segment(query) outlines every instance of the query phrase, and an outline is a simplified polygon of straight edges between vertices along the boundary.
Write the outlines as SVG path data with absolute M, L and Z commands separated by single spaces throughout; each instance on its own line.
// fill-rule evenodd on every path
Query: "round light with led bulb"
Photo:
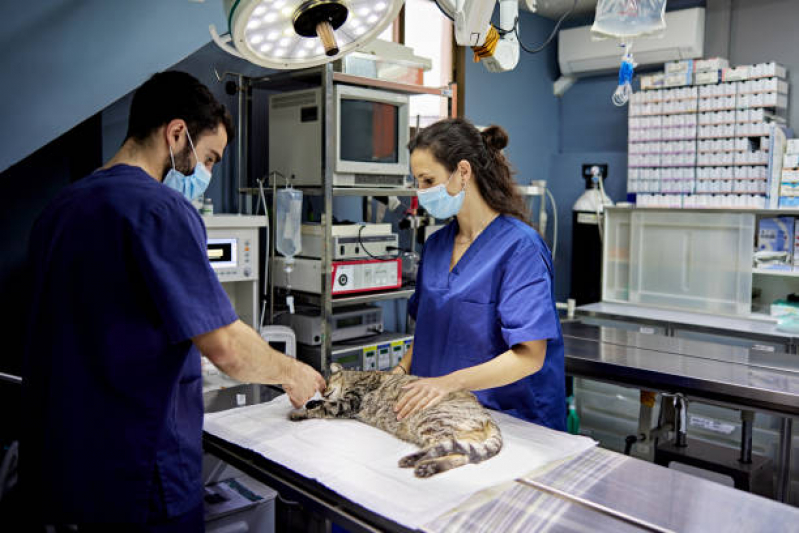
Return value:
M 255 64 L 270 68 L 293 69 L 315 66 L 334 60 L 362 46 L 377 37 L 397 16 L 402 6 L 402 0 L 383 1 L 357 0 L 225 0 L 232 42 L 243 57 Z M 326 38 L 324 43 L 319 34 Z

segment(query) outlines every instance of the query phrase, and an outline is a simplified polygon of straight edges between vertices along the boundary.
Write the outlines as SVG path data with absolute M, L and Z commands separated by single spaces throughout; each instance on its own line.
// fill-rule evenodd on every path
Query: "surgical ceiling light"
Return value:
M 298 69 L 322 64 L 335 59 L 373 40 L 396 18 L 403 4 L 401 0 L 225 0 L 225 7 L 228 18 L 230 37 L 226 39 L 219 36 L 212 26 L 211 33 L 217 43 L 229 52 L 260 66 L 281 69 Z

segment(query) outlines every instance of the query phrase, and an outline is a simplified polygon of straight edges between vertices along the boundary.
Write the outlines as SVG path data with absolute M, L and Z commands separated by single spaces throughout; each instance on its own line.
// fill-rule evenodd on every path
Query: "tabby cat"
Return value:
M 416 477 L 429 477 L 441 472 L 470 463 L 478 463 L 499 453 L 502 446 L 502 437 L 498 426 L 472 393 L 464 391 L 451 393 L 436 405 L 429 407 L 399 421 L 393 409 L 402 392 L 403 386 L 420 378 L 408 375 L 396 375 L 373 371 L 345 371 L 339 364 L 333 364 L 323 400 L 312 400 L 303 408 L 293 411 L 290 415 L 290 420 L 297 421 L 313 418 L 353 418 L 388 432 L 403 440 L 417 444 L 421 450 L 400 459 L 398 464 L 402 468 L 413 467 Z

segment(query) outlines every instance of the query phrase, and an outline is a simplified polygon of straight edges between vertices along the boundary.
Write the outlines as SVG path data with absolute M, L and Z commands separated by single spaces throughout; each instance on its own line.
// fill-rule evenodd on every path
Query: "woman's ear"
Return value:
M 459 161 L 456 168 L 457 174 L 461 177 L 462 189 L 464 189 L 470 181 L 472 177 L 472 171 L 471 164 L 466 159 Z

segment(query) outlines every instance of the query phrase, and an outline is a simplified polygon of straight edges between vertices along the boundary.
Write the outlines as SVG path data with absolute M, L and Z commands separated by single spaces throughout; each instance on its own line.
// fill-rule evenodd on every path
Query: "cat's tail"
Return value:
M 462 453 L 467 454 L 471 463 L 478 463 L 497 455 L 501 450 L 503 442 L 501 433 L 499 428 L 491 418 L 488 418 L 481 429 L 458 434 L 455 440 L 456 446 L 462 450 Z
M 478 463 L 497 455 L 502 447 L 502 436 L 499 428 L 492 419 L 488 418 L 480 427 L 466 431 L 457 432 L 452 438 L 445 439 L 432 446 L 426 448 L 417 454 L 413 454 L 418 459 L 430 459 L 455 454 L 467 456 L 470 463 Z
M 425 478 L 469 463 L 478 463 L 497 455 L 502 447 L 502 438 L 499 428 L 490 418 L 478 429 L 462 432 L 437 444 L 423 449 L 400 459 L 399 466 L 403 468 L 413 467 L 416 476 Z

